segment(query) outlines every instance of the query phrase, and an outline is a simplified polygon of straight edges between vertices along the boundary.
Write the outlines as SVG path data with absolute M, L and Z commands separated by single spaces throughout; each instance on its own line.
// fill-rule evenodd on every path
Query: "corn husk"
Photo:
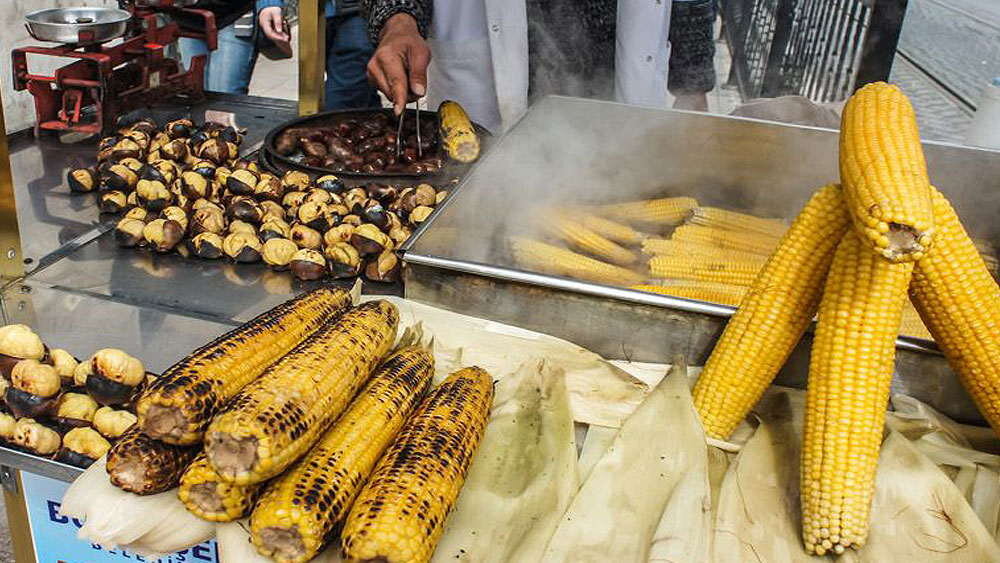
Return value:
M 214 526 L 190 514 L 177 498 L 176 489 L 145 497 L 126 492 L 110 484 L 105 467 L 105 458 L 101 457 L 77 478 L 64 495 L 60 509 L 64 515 L 82 520 L 84 524 L 78 531 L 78 537 L 108 549 L 121 547 L 144 556 L 153 557 L 171 553 L 205 541 L 213 536 Z
M 655 532 L 672 493 L 695 459 L 705 455 L 704 438 L 691 401 L 684 363 L 681 358 L 622 426 L 611 445 L 598 462 L 563 517 L 546 550 L 544 561 L 591 561 L 646 562 Z
M 249 517 L 231 522 L 216 525 L 215 529 L 218 553 L 220 563 L 272 563 L 271 559 L 259 554 L 251 542 L 249 531 L 250 527 Z M 310 563 L 342 563 L 339 540 L 336 541 L 312 559 Z
M 454 512 L 448 520 L 445 533 L 437 547 L 433 558 L 434 562 L 463 561 L 481 563 L 515 561 L 538 561 L 553 530 L 578 489 L 574 432 L 563 371 L 538 362 L 522 367 L 517 373 L 498 382 L 494 407 L 480 448 L 471 467 Z
M 618 432 L 618 428 L 613 428 L 595 425 L 589 425 L 583 444 L 578 463 L 578 471 L 581 485 L 585 482 L 598 462 L 604 455 L 614 440 Z

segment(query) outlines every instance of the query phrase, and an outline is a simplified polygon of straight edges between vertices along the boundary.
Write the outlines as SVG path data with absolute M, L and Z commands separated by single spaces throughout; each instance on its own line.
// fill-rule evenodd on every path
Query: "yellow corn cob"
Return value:
M 962 383 L 996 433 L 1000 435 L 1000 287 L 986 270 L 981 258 L 947 199 L 935 189 L 932 194 L 937 229 L 934 246 L 916 265 L 910 291 L 913 303 Z
M 242 486 L 222 481 L 209 464 L 204 453 L 200 453 L 181 476 L 177 495 L 189 512 L 205 520 L 216 522 L 228 522 L 243 517 L 253 505 L 261 486 L 255 485 Z
M 666 256 L 655 256 L 649 260 L 649 267 L 651 276 L 657 278 L 673 278 L 747 286 L 751 285 L 764 263 L 763 261 L 744 262 L 734 261 L 713 261 L 698 257 Z
M 698 204 L 694 198 L 686 197 L 669 197 L 657 199 L 634 201 L 601 206 L 594 210 L 599 215 L 611 219 L 633 223 L 660 225 L 671 225 L 679 223 L 690 216 L 691 212 Z
M 427 396 L 404 426 L 399 436 L 380 461 L 352 507 L 342 533 L 343 550 L 347 560 L 353 562 L 419 563 L 429 561 L 444 528 L 444 523 L 463 485 L 466 473 L 484 432 L 493 396 L 492 378 L 482 368 L 470 367 L 454 373 Z
M 624 285 L 641 283 L 644 277 L 630 270 L 575 253 L 571 251 L 531 239 L 511 237 L 511 249 L 515 262 L 519 266 L 541 272 L 607 284 Z
M 187 466 L 199 452 L 201 448 L 197 446 L 174 446 L 150 438 L 143 433 L 137 425 L 132 425 L 115 443 L 108 452 L 106 460 L 106 470 L 112 484 L 126 491 L 141 495 L 149 495 L 165 491 L 177 486 L 180 477 Z
M 773 237 L 782 237 L 788 226 L 783 220 L 772 218 L 763 218 L 735 211 L 714 207 L 707 207 L 702 206 L 694 208 L 689 223 L 740 232 L 754 232 Z
M 571 247 L 575 249 L 611 263 L 623 266 L 628 266 L 637 262 L 637 255 L 631 251 L 585 227 L 580 223 L 560 215 L 550 216 L 540 222 L 544 231 L 561 240 Z
M 617 243 L 625 245 L 636 245 L 643 241 L 643 235 L 628 225 L 607 219 L 588 213 L 579 213 L 578 216 L 580 223 L 598 234 Z
M 667 283 L 662 285 L 634 285 L 629 288 L 647 292 L 732 306 L 738 306 L 745 295 L 748 288 L 744 286 L 712 283 L 684 285 L 679 285 Z
M 869 514 L 895 357 L 895 343 L 913 269 L 913 262 L 892 263 L 886 260 L 852 229 L 843 238 L 838 247 L 825 284 L 811 357 L 807 389 L 805 422 L 801 459 L 801 493 L 803 538 L 807 551 L 820 555 L 830 551 L 841 553 L 847 548 L 864 546 L 867 535 Z
M 390 302 L 378 300 L 357 306 L 322 328 L 242 390 L 212 422 L 206 433 L 206 451 L 209 462 L 223 480 L 243 485 L 261 482 L 278 474 L 303 455 L 343 410 L 393 343 L 398 322 L 398 311 Z
M 904 308 L 900 330 L 900 335 L 932 341 L 933 337 L 921 319 L 918 312 L 908 301 Z
M 920 258 L 929 246 L 934 228 L 928 176 L 914 111 L 908 99 L 897 86 L 876 82 L 859 89 L 848 101 L 844 108 L 840 141 L 840 173 L 846 201 L 856 229 L 869 244 L 890 261 L 911 261 Z
M 739 308 L 729 321 L 723 334 L 708 360 L 694 389 L 694 402 L 706 432 L 715 438 L 727 438 L 755 404 L 773 379 L 812 320 L 820 301 L 823 283 L 837 243 L 849 226 L 849 219 L 839 186 L 831 185 L 820 189 L 805 206 L 749 290 Z
M 671 236 L 671 240 L 711 245 L 746 252 L 768 255 L 772 253 L 781 238 L 749 232 L 737 232 L 698 225 L 685 224 L 676 228 Z
M 438 109 L 441 144 L 448 156 L 454 160 L 463 163 L 468 163 L 477 159 L 480 152 L 480 141 L 477 133 L 464 108 L 457 102 L 446 100 L 441 102 Z
M 666 239 L 646 239 L 643 243 L 643 252 L 647 254 L 656 255 L 694 257 L 699 257 L 719 261 L 759 262 L 762 266 L 768 258 L 767 254 L 741 251 L 722 247 L 716 245 Z
M 230 398 L 272 364 L 330 319 L 350 306 L 351 299 L 348 291 L 320 288 L 279 305 L 195 351 L 168 369 L 143 392 L 136 406 L 139 424 L 148 436 L 173 444 L 188 445 L 200 442 L 204 431 L 211 419 Z
M 425 349 L 410 347 L 401 350 L 385 361 L 341 418 L 337 420 L 323 438 L 292 468 L 268 485 L 251 518 L 251 539 L 260 553 L 283 563 L 308 561 L 316 555 L 335 526 L 343 522 L 354 499 L 364 484 L 379 458 L 396 436 L 408 416 L 427 390 L 433 374 L 433 355 Z

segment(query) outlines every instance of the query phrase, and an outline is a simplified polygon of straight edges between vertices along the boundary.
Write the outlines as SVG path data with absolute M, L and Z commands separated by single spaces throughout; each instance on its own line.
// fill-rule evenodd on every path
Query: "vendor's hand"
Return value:
M 427 81 L 426 74 L 431 57 L 430 49 L 420 34 L 414 18 L 408 14 L 398 13 L 387 20 L 383 28 L 378 47 L 367 66 L 368 79 L 393 102 L 394 110 L 397 115 L 401 114 L 407 102 L 415 100 L 425 94 Z
M 285 27 L 284 20 L 281 7 L 273 6 L 262 9 L 259 13 L 258 20 L 260 28 L 266 36 L 273 41 L 281 43 L 289 43 L 291 38 Z

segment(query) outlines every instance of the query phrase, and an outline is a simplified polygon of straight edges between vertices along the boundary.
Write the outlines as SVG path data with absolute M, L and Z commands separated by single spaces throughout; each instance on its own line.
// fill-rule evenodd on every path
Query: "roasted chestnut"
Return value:
M 375 255 L 383 252 L 390 243 L 387 235 L 380 230 L 377 226 L 370 224 L 363 224 L 355 228 L 351 238 L 351 243 L 359 252 L 363 256 Z
M 215 136 L 219 139 L 226 141 L 235 145 L 240 145 L 243 140 L 243 135 L 232 126 L 227 126 L 217 132 Z
M 215 210 L 220 213 L 224 213 L 223 207 L 204 198 L 200 198 L 195 200 L 192 204 L 192 210 L 197 211 L 204 208 L 210 208 Z
M 55 406 L 61 387 L 61 379 L 53 366 L 45 364 L 33 359 L 25 359 L 16 363 L 11 371 L 11 386 L 7 388 L 4 398 L 8 408 L 19 418 L 41 416 L 48 413 Z
M 287 192 L 282 199 L 282 205 L 286 208 L 297 208 L 304 202 L 308 194 L 303 191 L 295 191 L 293 192 Z
M 342 223 L 331 228 L 323 234 L 323 241 L 326 246 L 331 246 L 339 242 L 350 242 L 351 237 L 355 229 L 353 225 Z
M 131 130 L 124 135 L 125 137 L 134 140 L 139 147 L 141 151 L 146 151 L 150 145 L 151 139 L 150 134 L 142 130 Z
M 135 140 L 127 137 L 123 137 L 116 141 L 111 149 L 112 153 L 112 158 L 119 160 L 126 158 L 142 158 L 143 154 L 142 148 L 140 146 Z
M 359 274 L 361 267 L 361 256 L 355 247 L 348 243 L 344 242 L 336 242 L 324 248 L 324 255 L 328 262 L 328 269 L 331 276 L 336 279 L 353 277 Z
M 184 231 L 186 231 L 188 226 L 188 214 L 181 206 L 169 206 L 161 211 L 161 218 L 175 221 L 180 224 Z
M 257 201 L 247 196 L 236 196 L 230 202 L 227 207 L 226 213 L 228 218 L 242 221 L 253 224 L 258 224 L 262 221 L 263 215 L 263 210 Z
M 413 192 L 414 202 L 417 206 L 433 206 L 436 204 L 437 198 L 436 190 L 429 184 L 424 183 L 417 186 Z
M 259 166 L 256 162 L 242 159 L 237 159 L 234 163 L 232 167 L 233 171 L 243 169 L 248 170 L 254 173 L 259 176 L 262 172 Z
M 353 204 L 353 202 L 362 202 L 368 200 L 368 193 L 365 188 L 359 187 L 355 187 L 348 190 L 343 196 L 345 202 L 349 206 Z
M 219 234 L 211 232 L 202 232 L 191 239 L 188 244 L 188 248 L 192 254 L 200 258 L 207 259 L 217 259 L 221 257 L 223 253 L 222 249 L 223 243 L 223 239 Z
M 91 366 L 89 361 L 78 363 L 73 374 L 73 385 L 80 388 L 85 387 L 87 378 L 88 378 L 91 372 Z
M 57 432 L 37 422 L 31 417 L 19 419 L 16 424 L 13 439 L 13 443 L 37 455 L 46 456 L 53 454 L 59 450 L 61 443 L 61 437 Z
M 247 263 L 259 261 L 261 257 L 262 244 L 256 235 L 243 232 L 235 232 L 228 235 L 223 241 L 223 249 L 224 253 L 236 262 Z
M 0 440 L 10 443 L 13 443 L 17 420 L 11 415 L 5 412 L 0 412 Z M 6 380 L 1 380 L 0 384 L 7 385 Z M 4 388 L 4 393 L 7 391 Z
M 190 165 L 190 170 L 203 176 L 208 180 L 214 180 L 217 171 L 217 167 L 213 162 L 206 160 L 200 160 Z
M 151 141 L 147 151 L 147 160 L 151 160 L 148 157 L 154 153 L 158 155 L 161 148 L 172 140 L 166 132 L 158 132 L 153 133 Z
M 256 185 L 254 189 L 253 195 L 258 199 L 277 200 L 281 200 L 284 194 L 285 189 L 282 181 L 272 174 L 266 173 L 261 175 L 260 181 Z
M 96 170 L 92 168 L 71 169 L 67 174 L 67 181 L 72 192 L 83 193 L 91 192 L 99 186 L 99 180 Z
M 129 209 L 122 217 L 124 219 L 133 219 L 141 221 L 144 223 L 148 220 L 152 219 L 152 214 L 145 209 L 137 206 Z
M 115 227 L 115 239 L 119 246 L 124 247 L 133 247 L 140 244 L 144 241 L 143 232 L 146 224 L 141 220 L 126 217 L 120 220 Z
M 85 386 L 89 395 L 102 405 L 124 404 L 129 402 L 136 388 L 144 381 L 146 371 L 141 361 L 118 349 L 106 348 L 97 351 L 90 359 L 91 371 L 86 380 Z
M 97 402 L 87 394 L 77 393 L 65 393 L 60 397 L 56 411 L 55 418 L 60 424 L 76 427 L 90 426 L 98 407 Z
M 260 228 L 260 237 L 262 241 L 266 242 L 272 239 L 279 238 L 289 238 L 291 235 L 291 228 L 288 223 L 281 219 L 276 217 L 271 217 L 264 222 Z
M 435 205 L 440 205 L 448 196 L 450 192 L 443 190 L 436 192 L 435 201 Z
M 216 168 L 214 178 L 215 183 L 219 186 L 226 188 L 228 187 L 228 180 L 232 173 L 232 170 L 229 168 L 224 166 L 220 166 Z M 221 193 L 221 190 L 217 190 L 218 193 Z
M 270 200 L 266 200 L 258 202 L 263 211 L 262 222 L 265 222 L 271 219 L 277 219 L 284 220 L 285 216 L 285 209 L 277 202 Z
M 399 226 L 391 229 L 388 234 L 391 240 L 393 240 L 396 244 L 398 246 L 402 244 L 407 240 L 408 240 L 412 233 L 410 229 L 404 226 Z
M 385 209 L 381 203 L 376 200 L 372 199 L 365 203 L 361 211 L 361 215 L 364 220 L 382 229 L 386 227 L 389 223 L 389 212 Z
M 159 148 L 159 151 L 162 157 L 176 162 L 183 162 L 189 155 L 189 149 L 187 143 L 181 139 L 173 139 Z
M 381 253 L 376 257 L 368 262 L 365 268 L 365 277 L 371 281 L 382 282 L 394 282 L 399 279 L 400 267 L 400 263 L 395 253 L 391 251 L 386 251 Z
M 322 159 L 326 157 L 328 153 L 328 149 L 326 145 L 320 142 L 307 141 L 305 142 L 299 143 L 303 153 L 308 157 Z
M 173 201 L 174 195 L 164 183 L 154 180 L 140 180 L 136 187 L 136 197 L 139 204 L 151 211 L 160 211 L 170 205 Z
M 296 251 L 292 258 L 289 266 L 291 271 L 298 279 L 306 281 L 319 279 L 326 275 L 326 260 L 323 254 L 316 250 L 304 248 Z
M 218 138 L 213 138 L 199 144 L 195 153 L 197 157 L 209 160 L 219 165 L 223 165 L 232 159 L 238 157 L 238 147 L 234 144 Z
M 253 193 L 257 185 L 260 181 L 260 176 L 252 170 L 243 169 L 239 169 L 232 172 L 228 177 L 225 184 L 228 189 L 233 193 L 239 195 L 249 195 Z
M 296 135 L 286 131 L 278 136 L 275 141 L 275 149 L 277 153 L 283 156 L 288 156 L 293 154 L 298 147 L 298 139 Z
M 324 203 L 324 204 L 332 202 L 334 198 L 334 194 L 325 190 L 317 188 L 313 188 L 307 192 L 305 197 L 302 203 L 314 202 L 317 203 Z
M 62 445 L 58 450 L 55 456 L 56 461 L 83 468 L 87 468 L 104 455 L 110 450 L 111 444 L 95 430 L 85 427 L 70 429 L 62 438 Z
M 193 211 L 190 228 L 191 233 L 195 235 L 206 232 L 218 234 L 222 234 L 225 230 L 226 226 L 226 221 L 222 211 L 214 206 L 203 206 Z
M 10 324 L 0 328 L 0 373 L 5 377 L 10 377 L 11 371 L 16 364 L 23 359 L 29 359 L 42 360 L 46 355 L 46 348 L 41 339 L 31 328 L 23 324 Z
M 52 349 L 49 354 L 49 358 L 51 363 L 61 378 L 64 385 L 71 384 L 73 380 L 73 374 L 79 362 L 75 357 L 65 350 L 61 349 Z
M 296 224 L 291 228 L 290 237 L 300 248 L 319 249 L 322 245 L 322 235 L 314 229 L 302 224 Z
M 122 435 L 137 422 L 137 417 L 132 413 L 125 410 L 118 410 L 109 406 L 105 406 L 98 409 L 95 414 L 93 420 L 93 427 L 103 436 L 109 439 L 117 439 Z
M 398 190 L 394 187 L 386 184 L 370 183 L 365 186 L 365 189 L 369 197 L 376 200 L 384 205 L 387 205 L 394 201 L 398 194 Z
M 297 218 L 299 222 L 311 228 L 322 232 L 326 230 L 331 226 L 330 221 L 330 211 L 328 207 L 325 203 L 313 202 L 308 201 L 298 208 L 297 214 Z
M 139 206 L 138 198 L 136 192 L 132 190 L 126 197 L 126 208 L 129 209 L 135 208 Z
M 155 121 L 150 117 L 144 117 L 128 126 L 123 131 L 127 133 L 138 131 L 144 132 L 149 135 L 154 135 L 157 131 L 157 126 Z
M 212 194 L 212 182 L 202 175 L 192 170 L 189 170 L 182 173 L 180 179 L 180 185 L 183 193 L 189 197 L 194 199 L 203 198 L 211 198 Z
M 311 181 L 309 175 L 303 172 L 295 170 L 288 171 L 282 176 L 281 181 L 282 185 L 288 190 L 304 190 L 308 188 Z
M 190 137 L 196 127 L 190 119 L 182 118 L 167 123 L 164 127 L 164 131 L 173 139 L 184 137 Z
M 325 175 L 318 178 L 315 184 L 317 188 L 336 194 L 340 194 L 346 191 L 347 188 L 341 179 L 334 175 Z
M 124 192 L 116 190 L 101 192 L 99 202 L 99 208 L 102 213 L 119 213 L 126 208 L 128 196 Z
M 416 226 L 422 223 L 433 213 L 434 209 L 431 207 L 421 205 L 415 208 L 409 215 L 408 220 L 412 225 Z
M 139 175 L 133 170 L 124 164 L 119 162 L 110 166 L 106 171 L 104 178 L 104 185 L 113 190 L 125 191 L 129 191 L 135 187 L 139 179 Z
M 171 251 L 183 237 L 184 230 L 178 222 L 171 220 L 161 218 L 152 221 L 144 226 L 143 231 L 143 237 L 146 241 L 148 246 L 158 252 L 165 253 Z
M 228 230 L 230 234 L 235 233 L 243 233 L 255 236 L 258 236 L 258 231 L 255 226 L 240 220 L 232 220 L 229 225 Z
M 262 256 L 264 261 L 273 268 L 277 270 L 286 269 L 291 262 L 293 257 L 299 250 L 298 246 L 292 241 L 286 238 L 271 238 L 263 244 Z

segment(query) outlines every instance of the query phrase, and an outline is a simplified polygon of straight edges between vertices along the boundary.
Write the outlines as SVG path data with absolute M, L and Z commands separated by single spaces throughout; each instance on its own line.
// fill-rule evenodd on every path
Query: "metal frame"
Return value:
M 298 9 L 299 29 L 299 114 L 304 116 L 321 112 L 324 107 L 324 93 L 326 42 L 325 0 L 300 0 Z

